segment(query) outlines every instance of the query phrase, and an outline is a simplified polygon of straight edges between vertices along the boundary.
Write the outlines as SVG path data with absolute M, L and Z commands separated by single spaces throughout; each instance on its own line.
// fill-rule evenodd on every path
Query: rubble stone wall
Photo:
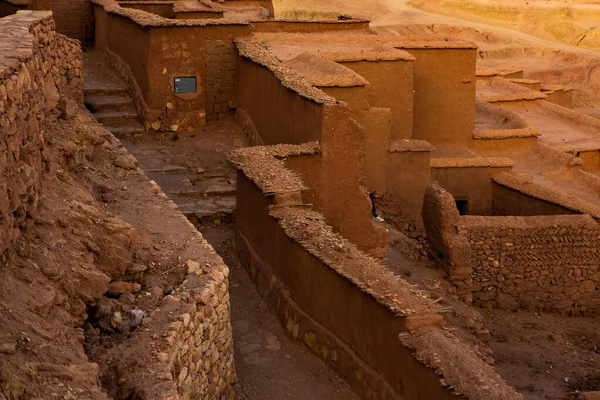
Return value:
M 44 172 L 46 159 L 44 155 L 44 120 L 49 113 L 58 113 L 67 101 L 83 102 L 81 50 L 78 42 L 56 33 L 50 12 L 20 11 L 16 14 L 2 18 L 0 28 L 0 125 L 2 132 L 0 143 L 2 154 L 0 158 L 0 232 L 0 252 L 8 248 L 19 234 L 20 229 L 25 228 L 37 208 L 41 181 Z
M 471 248 L 471 259 L 473 270 L 473 302 L 481 306 L 516 310 L 521 308 L 534 311 L 544 311 L 575 315 L 597 315 L 600 311 L 600 227 L 590 216 L 575 215 L 569 216 L 499 217 L 461 217 Z
M 448 272 L 449 278 L 466 300 L 472 299 L 473 303 L 482 307 L 514 310 L 523 309 L 534 311 L 556 312 L 561 314 L 595 316 L 600 313 L 600 226 L 590 215 L 514 216 L 459 216 L 452 196 L 435 182 L 426 191 L 423 213 L 429 243 L 433 252 Z

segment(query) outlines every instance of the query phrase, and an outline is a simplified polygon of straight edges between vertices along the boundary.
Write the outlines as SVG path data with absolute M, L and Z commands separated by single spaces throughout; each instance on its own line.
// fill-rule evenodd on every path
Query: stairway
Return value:
M 95 118 L 117 137 L 125 137 L 145 133 L 145 128 L 140 121 L 133 100 L 129 95 L 126 85 L 106 67 L 100 54 L 93 51 L 84 54 L 84 102 L 87 109 L 92 113 Z

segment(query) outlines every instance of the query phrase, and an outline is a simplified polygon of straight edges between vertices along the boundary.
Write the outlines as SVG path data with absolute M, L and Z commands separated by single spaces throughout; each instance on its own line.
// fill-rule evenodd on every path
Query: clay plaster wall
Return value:
M 387 189 L 385 197 L 387 203 L 419 230 L 423 228 L 421 213 L 425 189 L 432 180 L 430 164 L 430 147 L 421 147 L 414 141 L 410 141 L 411 145 L 401 149 L 396 149 L 393 145 L 393 141 L 389 149 L 387 169 Z
M 236 244 L 242 263 L 257 286 L 260 294 L 267 299 L 270 311 L 277 315 L 290 337 L 303 343 L 348 382 L 364 398 L 447 399 L 460 397 L 448 385 L 470 398 L 517 399 L 522 397 L 504 383 L 491 368 L 455 339 L 447 342 L 439 327 L 441 320 L 432 308 L 433 304 L 410 290 L 409 286 L 337 234 L 325 224 L 321 215 L 298 203 L 297 193 L 303 189 L 301 183 L 291 181 L 288 173 L 278 174 L 282 182 L 274 185 L 265 184 L 273 169 L 258 164 L 246 152 L 238 166 L 237 191 L 239 195 L 236 223 Z M 445 354 L 443 363 L 437 363 L 435 372 L 430 366 L 433 361 L 430 354 Z M 450 372 L 458 368 L 465 374 L 460 378 Z M 407 316 L 398 306 L 413 309 Z M 471 375 L 473 366 L 480 374 L 477 379 Z M 281 193 L 274 186 L 288 189 Z M 486 386 L 487 393 L 482 392 L 482 386 Z M 496 389 L 490 393 L 490 385 Z M 460 367 L 465 362 L 469 367 Z
M 299 33 L 320 33 L 325 32 L 365 30 L 369 28 L 369 21 L 363 20 L 339 21 L 320 21 L 316 20 L 312 21 L 284 20 L 262 20 L 260 21 L 253 21 L 252 24 L 256 32 L 276 32 Z
M 339 62 L 344 66 L 350 68 L 368 81 L 367 98 L 370 107 L 390 108 L 392 115 L 391 133 L 390 140 L 412 138 L 413 126 L 413 79 L 414 61 L 397 60 L 395 61 L 363 61 Z
M 505 309 L 556 312 L 565 314 L 595 316 L 600 310 L 600 246 L 600 227 L 590 215 L 518 216 L 485 217 L 477 216 L 459 216 L 454 206 L 454 198 L 439 186 L 431 184 L 424 199 L 427 207 L 424 211 L 429 242 L 433 251 L 440 255 L 442 263 L 459 273 L 449 274 L 451 280 L 459 290 L 472 296 L 473 302 L 479 306 Z
M 3 28 L 0 32 L 0 42 L 7 44 L 0 52 L 0 126 L 2 130 L 0 168 L 0 251 L 6 250 L 19 234 L 20 230 L 28 226 L 30 217 L 35 213 L 40 197 L 40 186 L 46 164 L 44 153 L 44 121 L 52 113 L 59 114 L 69 100 L 81 104 L 83 100 L 81 49 L 77 42 L 55 32 L 50 12 L 21 11 L 1 19 Z
M 102 49 L 107 49 L 119 57 L 124 64 L 115 68 L 124 71 L 129 67 L 132 77 L 122 76 L 126 82 L 136 81 L 139 91 L 138 110 L 145 120 L 147 128 L 176 130 L 183 127 L 204 125 L 207 120 L 216 120 L 232 113 L 230 106 L 234 99 L 237 79 L 237 55 L 233 43 L 233 38 L 248 34 L 249 28 L 247 24 L 226 24 L 208 25 L 199 22 L 181 26 L 175 22 L 161 23 L 168 20 L 155 16 L 141 15 L 135 14 L 129 15 L 127 9 L 120 9 L 114 5 L 97 5 L 93 6 L 96 20 L 96 46 Z M 181 94 L 174 94 L 174 80 L 176 76 L 197 77 L 197 93 Z M 151 18 L 146 25 L 136 19 L 142 17 Z
M 578 214 L 576 212 L 558 204 L 550 202 L 534 197 L 528 195 L 517 190 L 493 182 L 493 215 L 502 216 L 509 216 L 513 215 L 520 216 L 553 215 Z
M 295 92 L 283 86 L 281 80 L 269 69 L 245 57 L 240 57 L 238 62 L 239 78 L 236 102 L 238 120 L 251 139 L 258 144 L 274 144 L 283 143 L 298 144 L 318 140 L 321 134 L 324 114 L 323 105 L 308 98 L 300 96 Z
M 324 214 L 328 224 L 363 251 L 377 258 L 384 258 L 387 244 L 387 234 L 384 228 L 372 221 L 371 206 L 367 190 L 359 184 L 365 176 L 363 162 L 367 145 L 366 130 L 349 117 L 351 109 L 341 104 L 333 106 L 325 106 L 324 123 L 321 136 L 321 149 L 320 154 L 287 159 L 288 167 L 299 173 L 310 190 L 303 194 L 303 200 L 307 203 L 312 204 L 316 210 Z
M 56 28 L 57 32 L 61 33 L 73 38 L 81 40 L 84 35 L 84 24 L 88 22 L 91 16 L 91 5 L 90 0 L 32 0 L 29 9 L 40 10 L 51 10 L 53 13 L 53 17 L 56 23 Z
M 403 49 L 415 57 L 414 68 L 414 122 L 412 138 L 426 140 L 433 144 L 448 142 L 458 143 L 471 141 L 474 130 L 475 108 L 475 89 L 476 49 L 418 49 L 408 48 Z
M 510 172 L 512 169 L 512 165 L 506 163 L 505 165 L 489 166 L 451 167 L 453 166 L 436 165 L 432 166 L 431 173 L 432 180 L 436 181 L 445 189 L 457 200 L 464 200 L 468 201 L 468 214 L 475 215 L 490 215 L 494 214 L 494 206 L 495 202 L 499 202 L 499 207 L 504 207 L 501 199 L 495 199 L 494 183 L 491 178 L 495 175 L 504 172 Z

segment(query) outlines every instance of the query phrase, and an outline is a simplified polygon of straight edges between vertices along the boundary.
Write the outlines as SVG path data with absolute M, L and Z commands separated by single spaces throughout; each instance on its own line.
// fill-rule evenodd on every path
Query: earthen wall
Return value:
M 438 186 L 432 185 L 426 195 L 424 203 L 428 205 L 426 222 L 429 243 L 434 252 L 439 254 L 444 265 L 450 265 L 458 274 L 449 274 L 453 283 L 461 290 L 470 292 L 474 303 L 480 306 L 505 309 L 555 312 L 565 314 L 595 316 L 600 310 L 600 227 L 594 219 L 588 215 L 518 216 L 491 217 L 459 216 L 454 207 L 452 196 Z
M 268 68 L 242 56 L 239 60 L 239 78 L 236 102 L 238 118 L 242 126 L 255 143 L 271 144 L 284 143 L 297 144 L 319 140 L 323 121 L 323 105 L 301 95 L 283 86 L 280 80 Z
M 364 398 L 442 399 L 480 396 L 491 399 L 517 399 L 521 397 L 498 377 L 492 369 L 457 340 L 447 338 L 441 331 L 441 320 L 432 307 L 433 303 L 412 292 L 407 284 L 394 276 L 381 265 L 357 250 L 355 246 L 332 231 L 321 215 L 298 203 L 298 197 L 290 194 L 302 191 L 303 185 L 277 163 L 275 169 L 260 151 L 256 151 L 257 160 L 247 151 L 237 159 L 238 168 L 237 191 L 241 200 L 238 205 L 236 223 L 236 245 L 243 263 L 262 296 L 266 297 L 270 309 L 280 320 L 290 337 L 303 343 L 348 382 Z M 271 185 L 270 172 L 282 170 L 281 181 Z M 450 372 L 458 368 L 466 375 L 459 377 Z M 296 149 L 288 147 L 290 158 L 299 153 Z M 471 366 L 477 369 L 478 378 L 471 376 Z M 442 363 L 431 355 L 444 354 Z M 409 307 L 412 311 L 405 313 L 402 307 Z M 461 368 L 462 363 L 470 364 L 468 368 Z
M 85 23 L 89 23 L 91 16 L 91 4 L 90 0 L 32 0 L 29 9 L 40 10 L 51 10 L 53 13 L 53 17 L 56 23 L 56 28 L 57 32 L 64 34 L 74 39 L 83 40 Z
M 448 142 L 466 142 L 471 140 L 474 132 L 475 108 L 475 89 L 476 49 L 423 49 L 406 48 L 405 50 L 415 57 L 414 68 L 414 122 L 412 138 L 426 140 L 433 144 Z
M 537 198 L 508 187 L 493 182 L 493 215 L 502 216 L 509 216 L 513 215 L 520 216 L 551 215 L 577 214 L 577 212 L 557 204 Z
M 44 153 L 44 120 L 52 113 L 60 114 L 59 107 L 69 100 L 81 104 L 83 100 L 81 50 L 77 42 L 55 32 L 51 12 L 20 11 L 2 19 L 3 28 L 0 34 L 0 42 L 9 44 L 0 51 L 0 125 L 2 129 L 0 167 L 0 251 L 6 250 L 19 234 L 20 229 L 25 228 L 36 210 L 40 197 L 40 184 L 46 165 Z

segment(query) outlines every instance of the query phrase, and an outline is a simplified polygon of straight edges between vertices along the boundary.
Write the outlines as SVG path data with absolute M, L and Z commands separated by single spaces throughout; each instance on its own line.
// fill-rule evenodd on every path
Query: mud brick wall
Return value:
M 75 39 L 81 40 L 84 35 L 84 25 L 91 17 L 91 5 L 90 0 L 33 0 L 29 8 L 37 10 L 51 10 L 56 23 L 56 27 L 58 32 Z
M 0 125 L 1 129 L 0 146 L 0 252 L 10 246 L 22 228 L 26 227 L 32 214 L 36 211 L 40 195 L 40 185 L 45 166 L 44 145 L 45 139 L 43 125 L 48 116 L 60 114 L 60 108 L 67 101 L 83 102 L 83 91 L 80 46 L 77 42 L 55 32 L 50 12 L 19 11 L 19 13 L 0 19 Z
M 554 312 L 573 315 L 597 315 L 600 311 L 600 228 L 591 217 L 585 222 L 583 216 L 564 216 L 559 219 L 555 217 L 496 217 L 504 220 L 504 226 L 490 225 L 485 218 L 469 217 L 466 229 L 471 246 L 471 258 L 473 270 L 473 297 L 475 304 L 482 306 L 516 310 L 521 308 L 529 310 Z
M 206 117 L 208 121 L 216 121 L 232 114 L 230 106 L 234 100 L 237 87 L 237 52 L 233 43 L 231 40 L 208 40 L 206 43 Z
M 277 159 L 306 155 L 307 144 L 298 146 L 285 145 L 247 148 L 234 152 L 230 159 L 239 169 L 237 181 L 238 203 L 235 240 L 241 263 L 257 286 L 258 292 L 266 299 L 270 311 L 277 316 L 289 337 L 305 345 L 343 378 L 364 399 L 402 398 L 418 400 L 470 398 L 493 399 L 522 399 L 521 395 L 505 383 L 494 370 L 458 339 L 449 337 L 442 328 L 443 322 L 434 304 L 344 238 L 334 232 L 321 215 L 302 202 L 300 192 L 305 189 L 302 179 Z

